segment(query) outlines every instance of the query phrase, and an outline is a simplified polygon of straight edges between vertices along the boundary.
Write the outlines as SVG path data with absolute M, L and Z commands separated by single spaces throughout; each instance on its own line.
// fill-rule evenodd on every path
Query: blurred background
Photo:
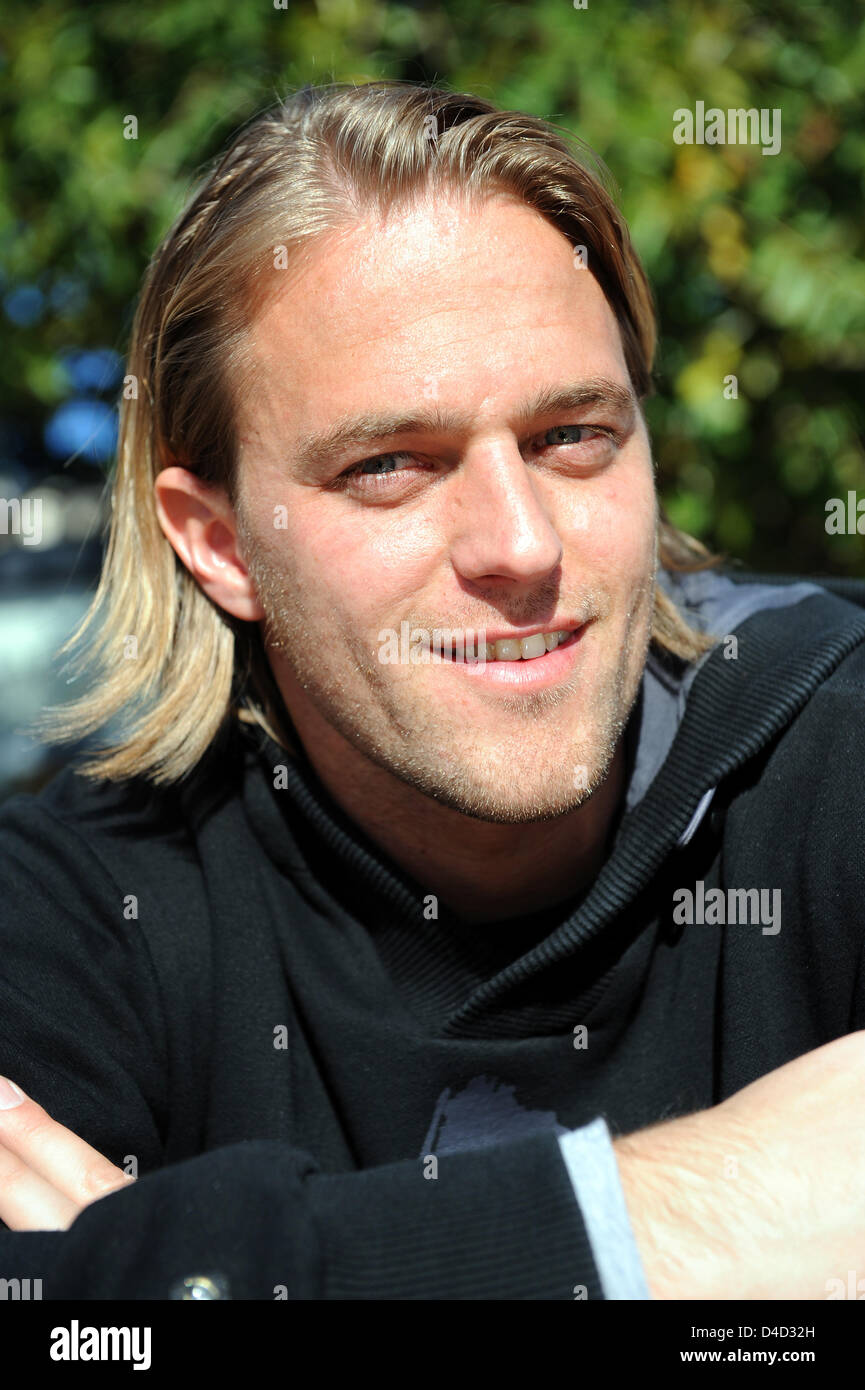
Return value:
M 41 785 L 62 759 L 19 731 L 40 707 L 72 694 L 54 653 L 84 612 L 98 574 L 126 343 L 138 288 L 150 254 L 196 184 L 201 167 L 252 114 L 303 83 L 395 77 L 442 84 L 544 117 L 580 135 L 607 163 L 656 296 L 661 332 L 654 397 L 648 405 L 662 500 L 672 521 L 756 571 L 845 577 L 865 575 L 865 535 L 827 533 L 827 501 L 865 492 L 863 369 L 865 362 L 865 13 L 860 3 L 621 3 L 617 0 L 442 1 L 433 5 L 354 0 L 185 0 L 181 3 L 41 3 L 5 0 L 0 50 L 0 638 L 0 796 Z M 781 110 L 781 152 L 764 156 L 760 145 L 676 144 L 674 111 L 707 107 Z M 41 532 L 27 531 L 27 499 L 42 498 Z M 19 499 L 18 525 L 8 499 Z

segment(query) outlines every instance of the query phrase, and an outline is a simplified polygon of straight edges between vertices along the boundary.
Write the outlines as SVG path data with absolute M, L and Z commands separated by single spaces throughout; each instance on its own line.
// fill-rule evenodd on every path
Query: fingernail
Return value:
M 0 1110 L 12 1108 L 19 1105 L 26 1099 L 25 1095 L 15 1083 L 0 1075 Z

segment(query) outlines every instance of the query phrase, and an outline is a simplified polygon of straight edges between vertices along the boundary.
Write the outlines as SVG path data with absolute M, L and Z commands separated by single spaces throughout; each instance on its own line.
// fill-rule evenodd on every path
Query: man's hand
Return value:
M 11 1230 L 66 1230 L 87 1205 L 134 1180 L 68 1129 L 52 1119 L 44 1109 L 4 1078 L 0 1076 L 0 1218 Z
M 712 1109 L 648 1128 L 614 1142 L 623 1189 L 651 1295 L 661 1299 L 826 1299 L 831 1279 L 847 1283 L 850 1270 L 865 1282 L 865 1031 L 857 1031 L 801 1056 L 761 1078 Z

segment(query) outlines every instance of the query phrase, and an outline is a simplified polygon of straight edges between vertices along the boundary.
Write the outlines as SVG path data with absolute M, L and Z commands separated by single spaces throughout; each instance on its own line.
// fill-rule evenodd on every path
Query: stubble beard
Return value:
M 347 742 L 346 757 L 358 753 L 420 793 L 464 815 L 483 821 L 514 824 L 554 820 L 586 804 L 604 783 L 637 696 L 650 640 L 655 568 L 635 594 L 625 621 L 625 635 L 619 658 L 572 737 L 565 731 L 550 748 L 543 726 L 558 708 L 578 700 L 585 681 L 578 671 L 561 685 L 542 691 L 497 696 L 495 710 L 514 722 L 514 733 L 492 745 L 485 740 L 467 757 L 474 731 L 445 721 L 436 711 L 428 680 L 422 698 L 413 700 L 408 692 L 411 681 L 395 684 L 373 654 L 348 634 L 342 672 L 322 661 L 323 635 L 301 597 L 300 579 L 281 570 L 247 532 L 244 552 L 265 615 L 262 637 L 277 680 L 283 667 L 323 719 Z M 594 594 L 587 594 L 589 610 L 604 613 Z M 591 638 L 596 624 L 591 622 L 585 635 Z

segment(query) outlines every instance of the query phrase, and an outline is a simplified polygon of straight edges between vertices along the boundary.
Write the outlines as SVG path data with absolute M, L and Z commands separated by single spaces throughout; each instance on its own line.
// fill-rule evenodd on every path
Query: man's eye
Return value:
M 349 470 L 349 474 L 360 474 L 376 476 L 381 476 L 397 471 L 397 460 L 411 460 L 411 455 L 404 453 L 387 453 L 363 461 Z
M 592 427 L 585 425 L 566 425 L 548 430 L 544 436 L 544 442 L 549 445 L 556 444 L 568 445 L 586 442 L 586 436 L 610 438 L 609 432 L 598 427 Z M 573 434 L 585 436 L 582 438 L 572 438 Z
M 383 454 L 360 461 L 344 471 L 331 485 L 338 489 L 353 488 L 369 492 L 379 487 L 386 488 L 391 486 L 390 479 L 406 471 L 405 464 L 417 464 L 412 454 L 403 452 Z

